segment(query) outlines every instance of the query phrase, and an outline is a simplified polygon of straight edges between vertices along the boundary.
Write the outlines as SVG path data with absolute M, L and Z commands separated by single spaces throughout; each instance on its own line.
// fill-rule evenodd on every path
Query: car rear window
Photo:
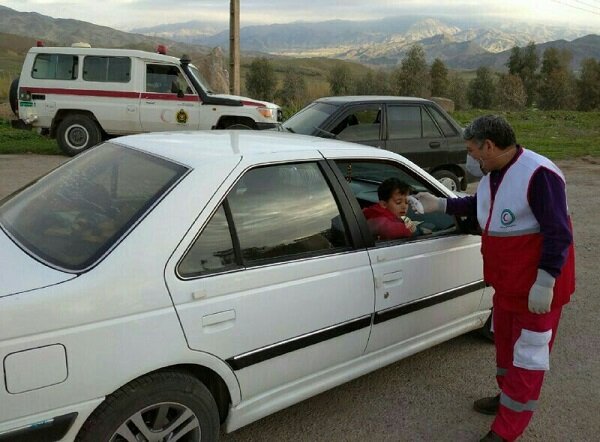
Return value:
M 4 200 L 0 205 L 0 225 L 24 250 L 37 259 L 62 270 L 77 272 L 82 271 L 91 266 L 109 251 L 151 208 L 163 195 L 181 179 L 188 169 L 182 165 L 135 150 L 110 143 L 105 143 L 78 157 Z

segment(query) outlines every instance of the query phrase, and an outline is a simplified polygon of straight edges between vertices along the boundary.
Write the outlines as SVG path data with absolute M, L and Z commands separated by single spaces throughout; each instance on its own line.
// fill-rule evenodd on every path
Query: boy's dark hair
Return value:
M 397 190 L 402 194 L 409 194 L 411 190 L 410 186 L 397 178 L 393 177 L 385 180 L 379 185 L 378 190 L 378 197 L 380 201 L 388 201 L 391 197 L 393 193 Z
M 513 129 L 507 121 L 503 117 L 496 115 L 486 115 L 475 119 L 463 130 L 463 139 L 468 141 L 473 140 L 477 141 L 480 146 L 483 144 L 484 140 L 489 139 L 499 148 L 503 149 L 516 144 L 516 137 Z

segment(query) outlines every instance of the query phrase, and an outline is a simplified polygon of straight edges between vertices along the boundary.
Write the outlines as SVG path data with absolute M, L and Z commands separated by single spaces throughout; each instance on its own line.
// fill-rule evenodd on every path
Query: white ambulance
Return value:
M 32 47 L 26 56 L 20 77 L 11 86 L 11 106 L 20 119 L 13 121 L 13 127 L 34 128 L 56 139 L 62 150 L 69 155 L 74 155 L 112 136 L 153 131 L 238 128 L 242 129 L 263 129 L 275 127 L 281 118 L 281 109 L 272 103 L 237 96 L 218 94 L 212 92 L 198 70 L 185 55 L 180 59 L 165 55 L 164 47 L 158 46 L 159 54 L 137 50 L 92 48 L 87 44 L 76 44 L 71 47 Z

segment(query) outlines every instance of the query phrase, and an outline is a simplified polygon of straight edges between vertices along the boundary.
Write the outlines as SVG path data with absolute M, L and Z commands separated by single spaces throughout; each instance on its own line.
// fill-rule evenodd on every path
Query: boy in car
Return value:
M 370 229 L 376 240 L 387 240 L 411 236 L 416 232 L 417 228 L 415 224 L 406 216 L 409 204 L 408 199 L 410 192 L 410 186 L 396 178 L 388 178 L 379 185 L 378 190 L 378 194 L 379 202 L 362 210 Z

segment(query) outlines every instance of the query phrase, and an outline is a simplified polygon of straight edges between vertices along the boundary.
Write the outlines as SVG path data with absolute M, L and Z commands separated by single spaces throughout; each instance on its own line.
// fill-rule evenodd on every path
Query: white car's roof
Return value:
M 327 152 L 331 150 L 349 149 L 358 155 L 391 156 L 397 157 L 390 152 L 372 147 L 340 141 L 274 131 L 229 130 L 206 131 L 165 132 L 149 133 L 122 137 L 112 140 L 112 142 L 144 151 L 196 168 L 209 162 L 229 157 L 254 156 L 268 155 L 272 153 L 287 151 L 305 152 L 309 151 L 320 152 L 327 156 Z

